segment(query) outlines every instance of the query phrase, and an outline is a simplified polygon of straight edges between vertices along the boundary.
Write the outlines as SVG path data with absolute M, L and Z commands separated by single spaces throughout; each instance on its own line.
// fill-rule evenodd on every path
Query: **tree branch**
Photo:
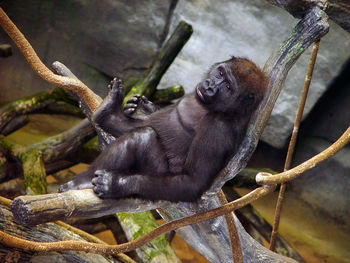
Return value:
M 288 148 L 287 155 L 285 160 L 284 171 L 289 170 L 292 161 L 292 157 L 294 153 L 296 143 L 299 129 L 304 109 L 311 80 L 318 51 L 319 47 L 319 41 L 314 43 L 311 55 L 309 60 L 308 67 L 302 91 L 300 98 L 296 116 L 295 120 L 292 134 Z M 282 183 L 280 188 L 275 210 L 275 215 L 272 233 L 271 236 L 269 248 L 270 250 L 274 251 L 276 242 L 276 238 L 278 230 L 283 201 L 286 188 L 286 183 Z
M 234 222 L 233 214 L 229 213 L 224 216 L 226 221 L 230 239 L 230 243 L 231 247 L 233 262 L 236 263 L 243 263 L 243 257 L 242 253 L 241 244 L 236 226 Z M 221 189 L 219 193 L 218 192 L 218 197 L 222 206 L 226 205 L 228 202 L 224 193 Z

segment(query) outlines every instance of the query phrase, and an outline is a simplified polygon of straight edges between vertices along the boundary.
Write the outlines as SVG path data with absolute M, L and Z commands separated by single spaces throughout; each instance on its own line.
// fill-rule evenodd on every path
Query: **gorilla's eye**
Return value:
M 226 87 L 229 91 L 231 88 L 229 84 L 226 84 Z
M 219 73 L 222 78 L 223 74 L 222 70 L 219 71 L 219 72 Z
M 249 95 L 248 93 L 248 98 L 249 100 L 253 100 L 255 97 L 254 93 L 250 93 Z

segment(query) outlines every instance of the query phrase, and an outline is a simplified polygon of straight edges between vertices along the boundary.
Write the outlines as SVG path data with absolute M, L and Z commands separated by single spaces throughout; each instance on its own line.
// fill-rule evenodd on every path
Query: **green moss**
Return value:
M 128 228 L 128 229 L 132 234 L 132 238 L 133 240 L 139 237 L 143 236 L 158 227 L 158 225 L 153 216 L 150 212 L 141 212 L 139 213 L 118 213 L 117 215 L 122 225 Z M 144 253 L 146 258 L 143 260 L 149 260 L 161 254 L 168 255 L 170 246 L 168 241 L 165 236 L 166 235 L 161 235 L 150 242 L 146 245 L 142 247 Z
M 133 86 L 137 84 L 136 83 L 140 80 L 139 79 L 134 77 L 131 77 L 127 79 L 124 82 L 125 95 L 126 94 L 128 94 Z
M 46 174 L 43 161 L 42 159 L 42 155 L 41 151 L 35 150 L 29 150 L 21 153 L 17 156 L 21 159 L 23 171 L 24 181 L 24 186 L 26 191 L 28 190 L 36 194 L 44 194 L 47 192 L 46 189 L 47 184 L 46 183 Z
M 157 103 L 169 102 L 170 101 L 179 98 L 183 96 L 185 92 L 184 93 L 184 88 L 180 85 L 175 85 L 165 89 L 157 90 L 156 91 L 152 97 L 152 101 L 153 101 Z

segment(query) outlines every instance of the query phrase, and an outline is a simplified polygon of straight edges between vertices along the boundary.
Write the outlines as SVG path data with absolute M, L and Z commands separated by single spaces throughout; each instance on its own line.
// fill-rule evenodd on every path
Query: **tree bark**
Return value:
M 115 257 L 75 251 L 53 252 L 35 252 L 11 248 L 0 244 L 0 262 L 35 262 L 39 263 L 56 262 L 68 263 L 70 262 L 83 263 L 87 262 L 102 263 L 115 263 L 120 262 Z M 12 235 L 18 236 L 29 240 L 45 242 L 51 242 L 63 240 L 79 240 L 84 241 L 84 239 L 64 228 L 53 223 L 42 224 L 34 227 L 27 227 L 14 223 L 11 212 L 7 208 L 0 205 L 0 229 Z

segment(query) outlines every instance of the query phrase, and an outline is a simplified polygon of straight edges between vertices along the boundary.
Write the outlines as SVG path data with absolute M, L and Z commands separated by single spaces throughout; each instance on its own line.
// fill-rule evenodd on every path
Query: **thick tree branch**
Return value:
M 94 137 L 96 134 L 95 130 L 87 119 L 85 119 L 72 128 L 55 136 L 50 137 L 42 141 L 30 145 L 26 148 L 31 149 L 40 150 L 43 155 L 43 161 L 46 163 L 50 163 L 64 158 L 68 155 L 77 150 L 79 146 L 85 143 Z
M 152 102 L 157 104 L 162 103 L 167 103 L 171 101 L 172 100 L 177 99 L 181 97 L 185 94 L 184 89 L 181 85 L 174 85 L 176 86 L 172 86 L 165 89 L 157 89 L 153 95 L 151 99 Z

